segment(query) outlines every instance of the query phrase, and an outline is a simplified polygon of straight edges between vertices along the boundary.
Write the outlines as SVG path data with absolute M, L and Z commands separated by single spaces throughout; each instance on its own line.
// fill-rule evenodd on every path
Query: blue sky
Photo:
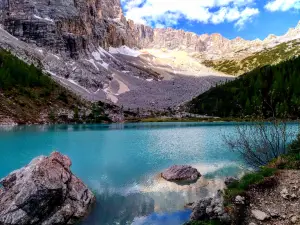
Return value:
M 194 32 L 198 34 L 209 33 L 220 33 L 227 38 L 232 39 L 238 36 L 250 40 L 258 38 L 263 39 L 270 34 L 281 35 L 287 32 L 290 27 L 295 27 L 300 19 L 300 0 L 121 0 L 123 9 L 127 18 L 133 19 L 134 21 L 154 27 L 172 27 L 177 29 L 181 29 Z

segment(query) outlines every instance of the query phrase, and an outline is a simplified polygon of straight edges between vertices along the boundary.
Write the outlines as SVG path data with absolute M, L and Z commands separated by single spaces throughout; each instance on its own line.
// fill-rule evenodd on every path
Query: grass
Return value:
M 267 176 L 268 177 L 272 176 L 276 173 L 277 169 L 276 168 L 262 167 L 261 169 L 256 172 L 247 174 L 243 176 L 240 180 L 235 182 L 228 186 L 228 189 L 225 190 L 225 198 L 227 203 L 231 203 L 233 200 L 237 195 L 242 195 L 253 185 L 257 185 L 263 182 Z

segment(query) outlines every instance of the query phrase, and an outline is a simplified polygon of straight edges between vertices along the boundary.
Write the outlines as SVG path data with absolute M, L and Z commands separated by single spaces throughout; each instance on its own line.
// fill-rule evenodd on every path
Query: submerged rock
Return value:
M 198 170 L 190 166 L 184 165 L 178 166 L 180 165 L 175 165 L 167 169 L 161 174 L 164 179 L 168 181 L 175 182 L 196 182 L 201 176 L 201 175 L 198 171 Z
M 269 219 L 270 217 L 268 214 L 262 211 L 258 210 L 252 210 L 251 212 L 254 218 L 260 221 L 263 221 Z
M 43 156 L 36 158 L 30 162 L 30 164 L 18 170 L 13 172 L 0 181 L 2 188 L 0 188 L 0 225 L 27 225 L 34 224 L 51 225 L 74 224 L 87 215 L 91 207 L 95 201 L 94 195 L 81 180 L 74 176 L 70 169 L 71 163 L 69 158 L 55 151 L 48 157 Z

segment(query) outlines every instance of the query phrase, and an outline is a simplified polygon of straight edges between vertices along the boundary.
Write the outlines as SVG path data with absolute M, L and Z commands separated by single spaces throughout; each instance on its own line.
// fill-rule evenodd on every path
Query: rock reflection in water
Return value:
M 96 205 L 91 214 L 83 224 L 84 225 L 104 225 L 121 224 L 119 225 L 131 224 L 134 218 L 146 216 L 152 214 L 154 211 L 154 200 L 147 196 L 139 193 L 133 193 L 135 194 L 130 194 L 126 196 L 122 196 L 118 194 L 109 195 L 105 195 L 105 194 L 97 196 L 97 200 Z
M 219 179 L 211 179 L 209 180 L 203 177 L 200 178 L 196 183 L 187 185 L 179 185 L 173 182 L 169 182 L 158 176 L 152 183 L 146 186 L 141 188 L 141 192 L 145 193 L 145 194 L 153 199 L 155 203 L 155 212 L 172 212 L 184 209 L 185 205 L 196 201 L 202 198 L 214 196 L 218 190 L 224 189 L 225 185 L 223 180 Z
M 146 217 L 142 217 L 136 218 L 135 219 L 132 224 L 133 225 L 181 225 L 187 221 L 188 221 L 191 213 L 191 210 L 186 209 L 186 210 L 179 211 L 172 213 L 153 213 Z

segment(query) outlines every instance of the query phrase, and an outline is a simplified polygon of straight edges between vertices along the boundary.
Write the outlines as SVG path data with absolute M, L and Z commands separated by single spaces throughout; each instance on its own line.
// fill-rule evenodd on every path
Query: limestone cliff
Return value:
M 156 29 L 127 20 L 123 14 L 120 0 L 0 0 L 0 22 L 2 29 L 0 29 L 0 47 L 8 50 L 28 63 L 33 63 L 41 68 L 50 75 L 58 82 L 90 101 L 105 101 L 112 102 L 121 106 L 133 108 L 163 108 L 172 107 L 187 101 L 218 83 L 232 78 L 227 76 L 203 65 L 204 60 L 240 59 L 277 44 L 294 38 L 300 33 L 298 28 L 289 31 L 286 36 L 269 38 L 264 41 L 259 40 L 249 41 L 239 38 L 231 40 L 225 38 L 218 34 L 210 34 L 197 35 L 193 33 L 169 28 L 163 29 Z

